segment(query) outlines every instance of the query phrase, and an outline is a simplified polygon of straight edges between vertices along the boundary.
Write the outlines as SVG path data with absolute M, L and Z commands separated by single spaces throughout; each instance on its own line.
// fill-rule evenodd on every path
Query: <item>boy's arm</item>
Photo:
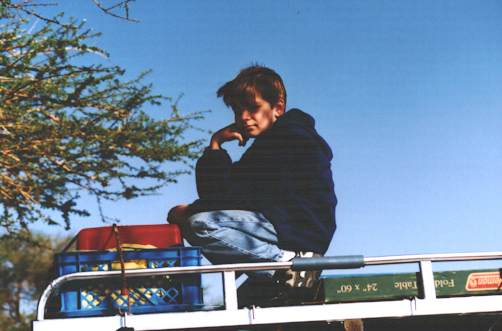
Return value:
M 228 185 L 232 163 L 231 159 L 227 152 L 220 147 L 223 143 L 234 140 L 239 140 L 239 145 L 244 146 L 247 140 L 238 129 L 235 124 L 231 124 L 214 133 L 211 139 L 210 144 L 205 150 L 203 155 L 198 161 L 196 167 L 196 179 L 198 195 L 200 199 L 221 199 Z
M 205 150 L 201 158 L 197 161 L 196 168 L 196 181 L 197 191 L 200 199 L 212 200 L 221 198 L 224 194 L 229 176 L 232 163 L 231 159 L 227 152 L 223 149 L 214 150 L 209 147 L 205 149 Z

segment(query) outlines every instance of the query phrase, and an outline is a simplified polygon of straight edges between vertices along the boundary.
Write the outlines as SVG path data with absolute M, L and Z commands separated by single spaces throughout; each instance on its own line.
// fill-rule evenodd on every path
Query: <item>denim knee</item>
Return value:
M 190 228 L 191 232 L 197 235 L 206 235 L 210 232 L 214 231 L 218 229 L 218 227 L 214 222 L 214 221 L 210 219 L 206 219 L 201 217 L 197 217 L 197 214 L 194 215 L 188 218 L 188 224 Z

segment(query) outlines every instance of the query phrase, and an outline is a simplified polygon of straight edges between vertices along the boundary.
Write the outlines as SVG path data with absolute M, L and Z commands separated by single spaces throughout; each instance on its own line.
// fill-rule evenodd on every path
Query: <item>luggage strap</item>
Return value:
M 127 301 L 128 313 L 131 314 L 131 308 L 130 301 L 129 292 L 126 275 L 125 274 L 125 265 L 122 247 L 120 239 L 119 229 L 118 225 L 114 223 L 112 226 L 112 228 L 116 241 L 117 252 L 118 252 L 121 269 L 121 276 L 122 284 L 121 295 L 126 296 Z M 123 315 L 123 313 L 119 308 L 119 313 Z

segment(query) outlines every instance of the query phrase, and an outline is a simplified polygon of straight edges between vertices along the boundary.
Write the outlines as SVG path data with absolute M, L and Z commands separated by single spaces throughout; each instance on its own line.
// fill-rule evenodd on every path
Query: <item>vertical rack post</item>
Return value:
M 420 266 L 420 275 L 423 287 L 424 299 L 428 300 L 429 299 L 436 299 L 436 292 L 432 267 L 432 262 L 429 260 L 423 260 L 419 262 Z
M 235 271 L 223 271 L 224 294 L 225 306 L 226 310 L 238 310 L 237 291 L 235 276 Z

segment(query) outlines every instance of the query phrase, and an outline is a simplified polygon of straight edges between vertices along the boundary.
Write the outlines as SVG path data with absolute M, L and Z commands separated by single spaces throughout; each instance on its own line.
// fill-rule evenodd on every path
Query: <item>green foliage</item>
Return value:
M 34 304 L 51 279 L 54 253 L 61 249 L 65 240 L 40 234 L 32 234 L 22 231 L 14 236 L 0 236 L 0 329 L 6 331 L 30 330 L 30 321 L 33 317 Z
M 72 215 L 89 216 L 88 210 L 78 206 L 82 193 L 94 196 L 101 207 L 101 200 L 130 199 L 154 192 L 164 185 L 175 182 L 178 175 L 189 171 L 189 162 L 199 154 L 201 140 L 185 141 L 184 136 L 201 114 L 182 115 L 170 99 L 152 92 L 152 86 L 143 83 L 146 72 L 131 80 L 126 80 L 124 68 L 103 64 L 102 57 L 107 56 L 106 51 L 91 44 L 99 35 L 91 32 L 84 24 L 73 21 L 63 24 L 63 15 L 48 19 L 41 19 L 36 30 L 13 7 L 11 0 L 0 0 L 0 114 L 0 226 L 12 232 L 27 227 L 30 223 L 41 221 L 51 224 L 64 223 L 68 229 Z M 149 115 L 150 108 L 163 106 L 167 102 L 169 106 L 162 119 L 156 119 Z

